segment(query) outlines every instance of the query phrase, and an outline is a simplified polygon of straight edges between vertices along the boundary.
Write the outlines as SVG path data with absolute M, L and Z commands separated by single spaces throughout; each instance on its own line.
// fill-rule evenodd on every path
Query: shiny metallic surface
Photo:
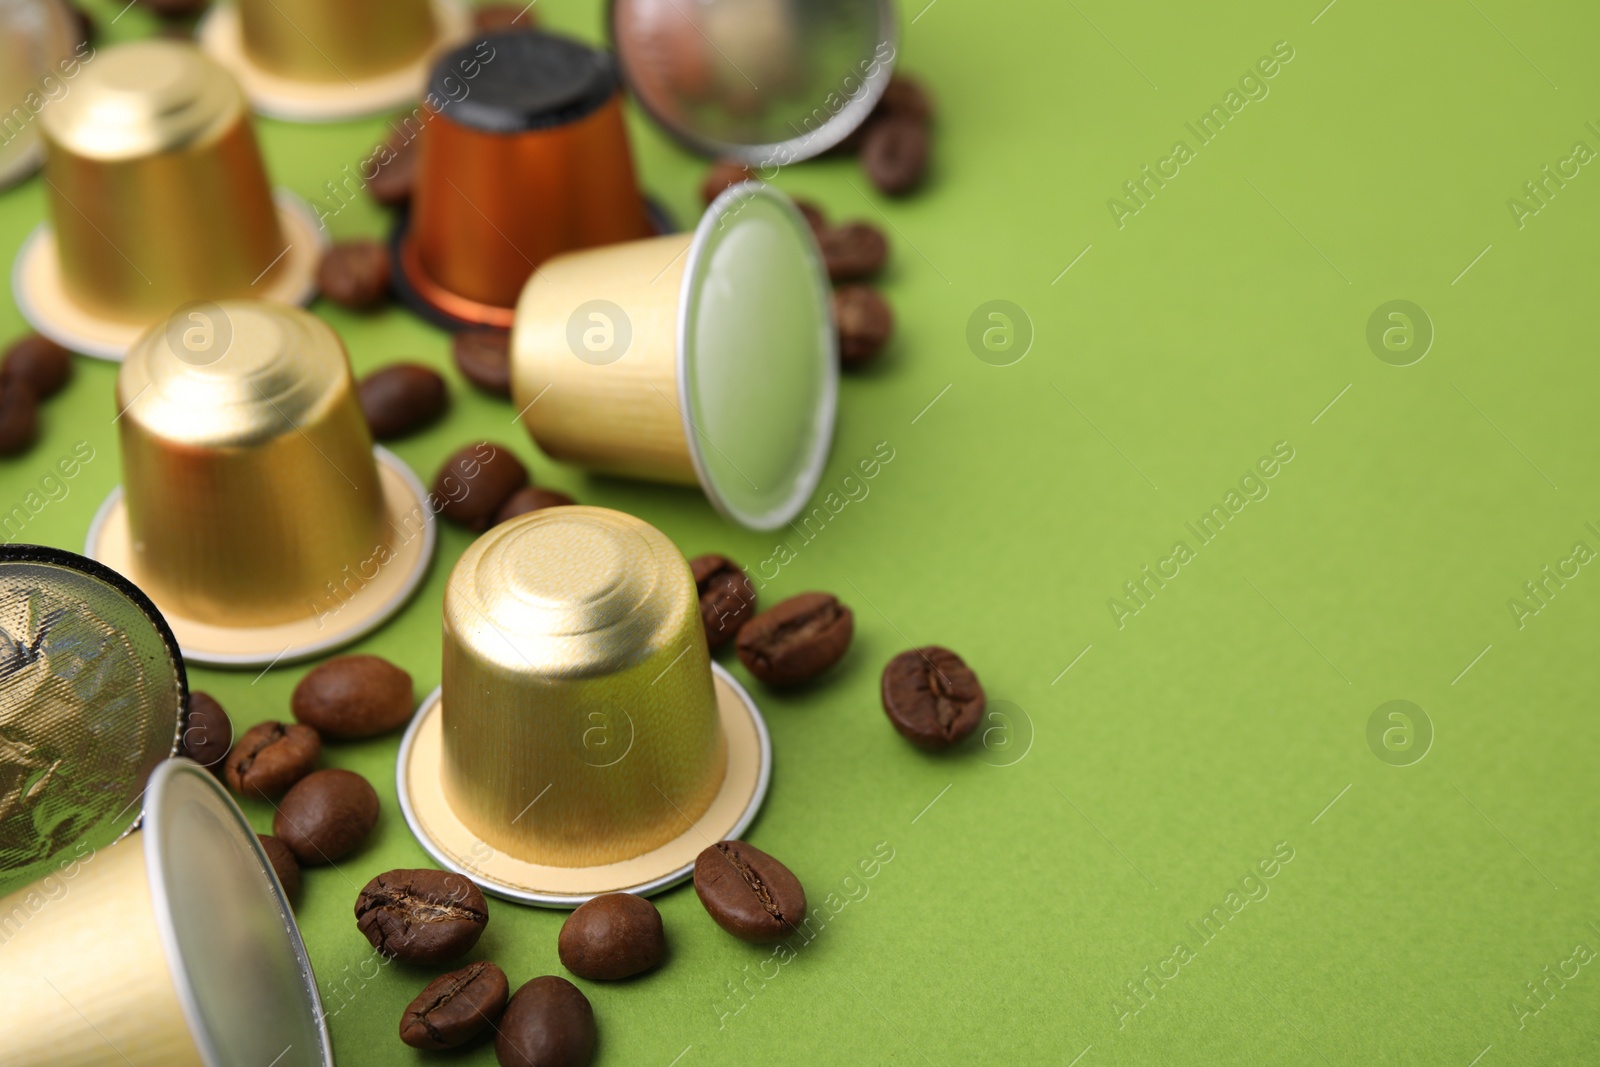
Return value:
M 308 312 L 262 301 L 228 301 L 189 310 L 149 330 L 127 355 L 118 377 L 116 402 L 128 523 L 133 546 L 132 577 L 165 611 L 203 622 L 238 627 L 267 625 L 316 615 L 330 585 L 344 582 L 347 572 L 388 554 L 391 535 L 369 430 L 362 414 L 343 344 L 329 326 Z
M 284 268 L 286 244 L 242 92 L 230 75 L 191 44 L 150 39 L 103 49 L 77 76 L 68 95 L 41 112 L 40 122 L 47 150 L 45 174 L 62 278 L 71 299 L 93 314 L 130 323 L 148 323 L 187 301 L 243 296 L 271 283 Z
M 30 174 L 43 158 L 36 117 L 68 91 L 66 81 L 81 67 L 73 55 L 76 33 L 65 3 L 60 0 L 0 0 L 0 189 Z
M 502 524 L 479 538 L 457 562 L 445 595 L 442 679 L 443 757 L 439 772 L 444 795 L 455 815 L 490 848 L 517 858 L 557 867 L 582 867 L 626 861 L 675 839 L 713 803 L 725 777 L 727 754 L 694 583 L 685 558 L 661 532 L 631 516 L 598 507 L 565 507 L 542 510 Z
M 245 53 L 255 64 L 280 76 L 306 81 L 349 83 L 404 67 L 426 53 L 434 43 L 437 30 L 429 0 L 251 0 L 235 0 Z
M 611 0 L 610 31 L 628 85 L 645 110 L 679 140 L 708 155 L 732 157 L 754 165 L 780 166 L 813 156 L 840 142 L 864 120 L 884 90 L 896 56 L 896 23 L 892 4 L 883 0 L 659 0 Z
M 21 545 L 0 547 L 0 893 L 48 875 L 64 864 L 118 839 L 138 822 L 146 779 L 179 746 L 186 696 L 185 676 L 175 642 L 155 608 L 139 591 L 93 562 L 58 550 Z

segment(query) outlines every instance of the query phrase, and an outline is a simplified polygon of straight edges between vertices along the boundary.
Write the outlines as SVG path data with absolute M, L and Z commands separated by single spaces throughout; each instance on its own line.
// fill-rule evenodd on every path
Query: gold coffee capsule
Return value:
M 272 195 L 242 94 L 230 75 L 190 44 L 151 39 L 104 49 L 82 66 L 68 93 L 39 114 L 47 152 L 45 173 L 51 222 L 38 228 L 23 245 L 13 277 L 17 305 L 36 329 L 66 346 L 93 355 L 117 359 L 148 328 L 186 302 L 248 297 L 293 304 L 310 299 L 323 240 L 305 205 L 287 194 Z
M 636 518 L 600 507 L 558 507 L 504 522 L 479 538 L 457 562 L 445 594 L 442 687 L 425 700 L 402 744 L 397 770 L 400 802 L 419 841 L 441 863 L 503 897 L 538 904 L 572 907 L 597 894 L 620 891 L 652 893 L 684 878 L 707 843 L 738 835 L 751 821 L 764 796 L 770 771 L 770 745 L 763 720 L 749 696 L 708 655 L 694 581 L 685 559 L 663 534 Z
M 262 301 L 193 305 L 141 337 L 121 366 L 116 393 L 123 482 L 101 508 L 89 533 L 87 553 L 139 583 L 167 617 L 188 660 L 238 667 L 298 659 L 345 644 L 377 627 L 402 606 L 422 577 L 434 543 L 434 511 L 421 484 L 402 460 L 372 444 L 343 345 L 328 324 L 304 311 Z
M 0 190 L 33 173 L 43 156 L 37 125 L 38 114 L 65 94 L 81 65 L 75 52 L 76 30 L 63 0 L 0 0 Z
M 550 457 L 601 473 L 678 484 L 699 484 L 721 513 L 754 530 L 776 529 L 797 515 L 816 488 L 831 446 L 836 406 L 838 359 L 827 274 L 811 228 L 786 196 L 762 183 L 745 183 L 725 191 L 707 210 L 693 234 L 679 234 L 570 253 L 550 259 L 527 281 L 518 303 L 512 340 L 513 396 L 536 443 Z
M 238 0 L 216 6 L 199 28 L 201 46 L 237 77 L 257 112 L 292 121 L 326 122 L 379 113 L 415 101 L 421 96 L 430 64 L 440 49 L 466 37 L 471 28 L 470 10 L 457 0 Z
M 212 775 L 189 760 L 164 761 L 149 778 L 143 830 L 114 844 L 74 851 L 39 881 L 0 900 L 0 999 L 8 1020 L 4 1058 L 8 1067 L 216 1067 L 269 1063 L 276 1067 L 330 1067 L 334 1060 L 310 963 L 284 893 L 248 822 Z

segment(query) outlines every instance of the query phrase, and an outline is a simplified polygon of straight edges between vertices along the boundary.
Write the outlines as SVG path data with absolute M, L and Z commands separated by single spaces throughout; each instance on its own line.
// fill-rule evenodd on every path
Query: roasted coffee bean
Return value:
M 355 772 L 340 769 L 314 771 L 295 784 L 281 799 L 273 823 L 274 835 L 281 839 L 304 865 L 333 864 L 354 851 L 372 831 L 379 817 L 379 802 L 376 792 L 365 778 Z
M 367 183 L 367 190 L 379 204 L 391 207 L 403 205 L 409 201 L 415 181 L 418 159 L 416 135 L 405 129 L 398 129 L 369 155 L 364 169 L 371 169 L 374 173 Z
M 16 455 L 28 449 L 36 439 L 38 426 L 37 401 L 32 389 L 25 381 L 0 379 L 0 455 Z
M 188 716 L 182 739 L 181 754 L 219 774 L 232 743 L 233 735 L 231 721 L 224 710 L 214 698 L 202 691 L 191 691 L 188 698 Z
M 525 486 L 510 496 L 497 512 L 494 521 L 496 525 L 523 514 L 551 507 L 570 506 L 576 503 L 571 497 L 566 494 L 533 486 Z
M 590 980 L 615 980 L 631 977 L 656 967 L 665 955 L 665 941 L 662 919 L 656 907 L 647 899 L 627 893 L 612 893 L 594 897 L 571 913 L 562 927 L 558 941 L 558 953 L 563 966 L 576 975 Z
M 826 228 L 819 236 L 819 242 L 830 278 L 836 282 L 854 281 L 868 278 L 881 271 L 887 259 L 888 245 L 882 232 L 868 223 L 853 222 L 839 226 Z
M 981 720 L 986 706 L 985 692 L 975 674 L 957 654 L 938 645 L 902 652 L 889 662 L 882 673 L 881 688 L 882 705 L 895 729 L 919 748 L 938 752 L 958 744 L 973 732 Z
M 440 512 L 446 518 L 480 532 L 488 528 L 495 515 L 511 496 L 529 481 L 526 469 L 504 446 L 481 442 L 462 448 L 448 458 L 436 474 L 433 486 Z
M 866 131 L 860 153 L 861 162 L 867 177 L 880 191 L 893 196 L 903 195 L 915 189 L 922 181 L 926 173 L 929 151 L 929 137 L 924 122 L 913 118 L 891 116 L 875 123 Z
M 346 308 L 361 311 L 373 310 L 385 302 L 390 290 L 390 261 L 387 249 L 376 241 L 356 240 L 336 243 L 324 253 L 317 272 L 318 287 L 327 299 Z
M 893 316 L 889 305 L 877 291 L 867 286 L 858 284 L 840 287 L 832 294 L 833 310 L 838 339 L 841 364 L 847 368 L 859 367 L 873 360 L 886 345 L 893 331 Z
M 401 727 L 408 722 L 414 709 L 412 678 L 408 673 L 385 659 L 371 655 L 347 655 L 328 660 L 305 675 L 293 690 L 290 709 L 298 721 L 314 728 L 325 738 L 348 740 L 373 737 Z
M 0 378 L 21 380 L 31 387 L 36 400 L 44 400 L 58 393 L 71 378 L 73 370 L 70 351 L 40 334 L 29 334 L 9 346 L 0 365 Z
M 893 118 L 910 118 L 922 123 L 930 123 L 934 116 L 934 104 L 931 95 L 920 81 L 908 75 L 898 74 L 892 76 L 873 112 L 873 119 Z
M 757 602 L 755 589 L 743 569 L 723 555 L 710 554 L 698 557 L 689 564 L 697 586 L 701 617 L 708 645 L 712 649 L 720 647 L 736 636 L 741 626 L 757 613 Z
M 495 1053 L 500 1067 L 585 1067 L 593 1060 L 597 1034 L 592 1008 L 585 995 L 567 980 L 554 976 L 544 976 L 532 980 L 521 987 L 510 1000 L 497 1026 Z
M 452 356 L 459 371 L 471 384 L 487 392 L 506 397 L 511 396 L 510 343 L 510 331 L 491 329 L 472 329 L 455 334 L 451 341 Z
M 503 971 L 492 962 L 479 961 L 433 979 L 404 1010 L 399 1029 L 400 1038 L 406 1045 L 422 1050 L 440 1050 L 462 1046 L 488 1032 L 502 1015 L 509 995 L 509 982 Z
M 293 853 L 281 840 L 273 836 L 257 834 L 258 838 L 271 865 L 288 898 L 292 901 L 298 897 L 301 885 L 301 871 L 300 866 Z
M 700 901 L 715 922 L 734 937 L 753 943 L 772 943 L 787 939 L 805 919 L 807 905 L 805 893 L 798 879 L 777 859 L 742 841 L 722 841 L 703 850 L 695 860 L 693 880 Z
M 701 195 L 704 202 L 708 205 L 727 189 L 737 184 L 755 179 L 755 174 L 749 167 L 739 161 L 725 159 L 714 162 L 703 180 L 701 187 Z
M 410 964 L 442 964 L 461 957 L 477 942 L 488 920 L 487 902 L 478 887 L 461 875 L 433 869 L 397 869 L 375 876 L 362 890 L 354 907 L 359 930 L 380 953 Z
M 378 369 L 361 380 L 358 390 L 361 406 L 375 440 L 387 440 L 404 436 L 421 429 L 438 419 L 448 407 L 449 397 L 444 379 L 430 368 L 418 364 L 398 363 Z
M 274 720 L 254 725 L 237 739 L 224 762 L 225 779 L 232 790 L 241 795 L 268 799 L 277 796 L 313 771 L 321 748 L 321 738 L 313 728 L 297 723 L 286 725 Z
M 818 592 L 809 592 L 790 598 L 760 614 L 743 625 L 737 636 L 736 649 L 740 660 L 753 675 L 769 685 L 786 686 L 808 681 L 838 661 L 848 648 L 853 634 L 853 613 L 832 595 Z
M 802 199 L 795 199 L 794 204 L 806 220 L 814 235 L 819 236 L 828 226 L 823 208 L 811 201 Z
M 532 3 L 525 6 L 513 4 L 488 3 L 473 8 L 474 28 L 478 34 L 496 33 L 508 30 L 530 30 L 536 27 Z

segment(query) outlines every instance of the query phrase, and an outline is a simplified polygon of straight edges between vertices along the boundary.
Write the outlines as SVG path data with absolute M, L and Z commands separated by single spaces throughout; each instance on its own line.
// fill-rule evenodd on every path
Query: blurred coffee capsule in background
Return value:
M 13 272 L 13 290 L 20 311 L 39 332 L 76 351 L 116 360 L 148 329 L 186 302 L 242 297 L 298 304 L 311 299 L 323 239 L 305 203 L 286 192 L 272 193 L 243 96 L 229 74 L 192 45 L 168 40 L 148 40 L 104 49 L 82 67 L 65 96 L 41 112 L 50 221 L 37 228 L 24 243 Z
M 78 30 L 63 0 L 0 0 L 0 190 L 33 173 L 41 160 L 43 151 L 37 124 L 40 113 L 67 93 L 69 81 L 82 66 L 74 50 L 78 42 Z
M 664 534 L 634 517 L 599 507 L 547 508 L 503 522 L 478 539 L 457 562 L 445 592 L 442 685 L 423 704 L 402 742 L 397 771 L 399 797 L 408 821 L 424 848 L 442 865 L 470 877 L 487 892 L 527 903 L 573 907 L 598 894 L 621 891 L 649 894 L 686 878 L 706 842 L 737 836 L 751 822 L 766 792 L 772 758 L 765 723 L 751 698 L 708 654 L 695 585 L 688 563 Z
M 620 84 L 611 55 L 568 39 L 539 32 L 512 31 L 488 36 L 441 57 L 430 79 L 429 96 L 443 104 L 423 129 L 410 213 L 396 234 L 395 285 L 418 312 L 446 327 L 483 326 L 510 328 L 522 283 L 548 258 L 562 252 L 642 238 L 653 232 L 636 178 L 622 113 Z
M 315 977 L 282 888 L 243 814 L 211 775 L 187 759 L 165 760 L 149 777 L 142 830 L 116 843 L 74 855 L 45 877 L 1 900 L 0 1003 L 8 1020 L 4 1062 L 10 1067 L 101 1065 L 124 1067 L 219 1067 L 272 1062 L 273 1067 L 331 1067 L 333 1060 Z
M 150 600 L 122 576 L 85 557 L 38 545 L 0 545 L 0 739 L 0 895 L 50 875 L 119 839 L 138 823 L 146 781 L 157 766 L 177 751 L 183 727 L 187 694 L 184 668 L 173 635 Z M 11 933 L 4 925 L 8 912 L 0 908 L 0 935 Z M 15 969 L 8 946 L 4 971 Z
M 255 111 L 289 121 L 327 122 L 375 114 L 412 103 L 422 96 L 429 69 L 438 52 L 468 36 L 473 25 L 469 8 L 459 0 L 234 0 L 216 5 L 198 30 L 202 47 L 238 78 Z
M 610 32 L 627 85 L 646 112 L 669 133 L 689 147 L 710 156 L 775 167 L 813 157 L 843 140 L 865 120 L 886 87 L 896 57 L 897 33 L 893 4 L 886 0 L 699 0 L 613 0 L 610 6 Z
M 683 485 L 699 484 L 720 513 L 751 529 L 780 528 L 802 510 L 818 483 L 831 447 L 837 396 L 838 360 L 828 278 L 812 229 L 787 196 L 762 183 L 745 183 L 726 190 L 707 210 L 693 234 L 671 235 L 565 255 L 548 261 L 527 283 L 518 305 L 512 340 L 513 400 L 539 448 L 552 458 L 601 473 Z
M 86 553 L 129 577 L 148 593 L 171 625 L 187 660 L 219 667 L 289 662 L 333 649 L 371 631 L 400 609 L 421 579 L 435 545 L 434 511 L 419 480 L 400 459 L 372 443 L 342 342 L 325 322 L 302 310 L 254 300 L 190 305 L 140 339 L 120 368 L 116 393 L 123 482 L 99 509 L 89 532 Z

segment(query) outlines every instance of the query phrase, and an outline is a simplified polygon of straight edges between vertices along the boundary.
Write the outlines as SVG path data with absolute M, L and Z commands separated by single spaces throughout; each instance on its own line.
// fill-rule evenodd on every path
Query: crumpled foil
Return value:
M 70 565 L 70 554 L 56 553 L 63 562 L 0 558 L 0 892 L 43 876 L 58 862 L 68 863 L 120 838 L 139 822 L 144 784 L 156 766 L 176 751 L 182 727 L 185 691 L 182 668 L 157 621 L 112 582 Z

